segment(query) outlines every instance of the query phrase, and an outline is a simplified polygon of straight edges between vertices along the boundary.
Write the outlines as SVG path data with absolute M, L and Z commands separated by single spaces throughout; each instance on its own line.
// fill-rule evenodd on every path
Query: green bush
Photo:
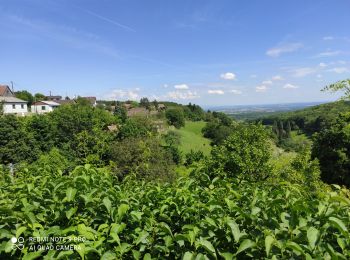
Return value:
M 335 186 L 331 192 L 324 191 L 320 197 L 307 196 L 299 190 L 298 186 L 284 182 L 273 185 L 266 185 L 259 183 L 238 182 L 234 179 L 226 178 L 216 178 L 210 181 L 199 169 L 188 178 L 181 178 L 170 184 L 137 181 L 130 178 L 120 183 L 110 174 L 104 170 L 98 170 L 88 166 L 78 167 L 67 175 L 53 175 L 44 172 L 39 179 L 37 173 L 19 173 L 14 177 L 2 172 L 0 186 L 0 255 L 1 259 L 21 258 L 34 259 L 32 258 L 107 259 L 238 259 L 345 259 L 350 255 L 349 220 L 350 203 L 348 191 Z M 64 245 L 77 245 L 78 249 L 71 251 L 30 251 L 30 247 L 33 243 L 27 238 L 40 236 L 71 237 L 86 237 L 85 243 L 65 240 Z M 24 248 L 21 252 L 11 244 L 11 237 L 25 237 Z
M 268 133 L 262 125 L 243 125 L 236 127 L 235 131 L 226 139 L 222 145 L 213 148 L 211 164 L 209 168 L 210 173 L 214 176 L 217 174 L 224 174 L 232 177 L 234 176 L 253 180 L 262 179 L 267 177 L 271 169 L 269 162 L 271 155 L 271 150 Z
M 180 128 L 184 126 L 185 126 L 185 120 L 184 113 L 182 108 L 171 108 L 166 110 L 165 115 L 167 119 L 169 124 L 175 126 L 176 128 Z
M 336 183 L 350 187 L 350 117 L 350 113 L 346 113 L 337 117 L 335 124 L 315 135 L 312 153 L 313 158 L 317 158 L 319 160 L 321 171 L 321 177 L 324 182 L 332 184 Z

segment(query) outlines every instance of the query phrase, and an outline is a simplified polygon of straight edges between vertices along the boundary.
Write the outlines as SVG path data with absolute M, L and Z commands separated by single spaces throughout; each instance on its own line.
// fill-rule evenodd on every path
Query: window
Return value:
M 24 104 L 21 104 L 21 109 L 24 109 Z
M 12 107 L 14 110 L 16 108 L 15 104 L 13 104 Z
M 41 109 L 42 110 L 46 110 L 46 106 L 42 106 Z

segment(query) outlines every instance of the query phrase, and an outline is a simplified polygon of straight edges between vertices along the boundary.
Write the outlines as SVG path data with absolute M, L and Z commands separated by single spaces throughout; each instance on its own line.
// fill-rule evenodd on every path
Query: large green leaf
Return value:
M 107 197 L 106 196 L 103 200 L 103 203 L 106 208 L 109 214 L 111 211 L 112 204 L 109 198 Z
M 273 237 L 269 235 L 265 237 L 265 248 L 267 257 L 269 256 L 271 248 L 275 240 L 274 237 Z
M 70 187 L 66 190 L 66 198 L 68 202 L 73 201 L 75 196 L 77 192 L 77 189 Z
M 238 243 L 242 235 L 239 228 L 238 224 L 233 220 L 228 220 L 227 223 L 228 225 L 231 229 L 232 234 L 236 243 Z
M 315 245 L 319 237 L 319 230 L 313 227 L 309 227 L 307 231 L 307 236 L 310 247 L 313 249 L 315 248 Z
M 256 243 L 249 239 L 246 239 L 242 241 L 236 253 L 236 255 L 237 255 L 242 252 L 250 248 L 252 248 L 256 246 Z
M 338 218 L 334 217 L 330 217 L 329 220 L 332 225 L 338 229 L 339 229 L 339 231 L 345 235 L 349 232 L 348 231 L 345 225 L 342 220 L 341 220 Z
M 208 253 L 214 257 L 216 257 L 216 252 L 214 247 L 210 241 L 206 240 L 199 240 L 198 243 L 199 246 L 204 248 Z

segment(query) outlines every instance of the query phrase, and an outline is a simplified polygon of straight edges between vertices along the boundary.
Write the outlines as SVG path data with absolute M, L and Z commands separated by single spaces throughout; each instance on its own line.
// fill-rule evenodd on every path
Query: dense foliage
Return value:
M 326 127 L 329 126 L 335 122 L 335 118 L 341 113 L 346 112 L 350 110 L 350 101 L 338 101 L 336 102 L 328 103 L 315 106 L 296 111 L 288 112 L 283 112 L 276 115 L 261 118 L 255 121 L 261 121 L 265 125 L 272 125 L 276 122 L 282 121 L 284 123 L 290 122 L 292 130 L 301 130 L 305 133 L 309 135 L 320 131 Z
M 322 172 L 321 176 L 324 181 L 328 183 L 335 183 L 345 185 L 350 187 L 350 149 L 349 151 L 350 143 L 350 113 L 346 113 L 338 117 L 336 123 L 329 128 L 326 129 L 317 134 L 314 139 L 313 154 L 314 157 L 319 159 L 320 167 Z
M 228 176 L 254 180 L 266 178 L 270 171 L 270 167 L 268 163 L 271 156 L 271 151 L 267 133 L 262 125 L 251 125 L 249 126 L 242 126 L 236 127 L 234 132 L 224 141 L 223 145 L 214 148 L 212 152 L 212 165 L 210 165 L 210 174 L 215 176 L 217 173 L 222 174 L 222 173 Z
M 204 111 L 198 106 L 191 104 L 185 106 L 167 102 L 163 112 L 138 116 L 127 117 L 127 106 L 116 102 L 92 107 L 83 99 L 78 99 L 74 105 L 61 106 L 52 113 L 21 118 L 0 115 L 0 237 L 0 258 L 49 259 L 220 259 L 346 259 L 350 254 L 350 206 L 349 191 L 339 186 L 329 186 L 320 181 L 320 177 L 328 182 L 348 185 L 348 158 L 350 113 L 320 124 L 311 154 L 309 140 L 301 132 L 308 132 L 291 118 L 273 120 L 271 126 L 238 123 L 223 113 Z M 32 247 L 51 243 L 31 242 L 28 237 L 68 237 L 73 239 L 54 243 L 54 248 L 36 250 Z M 127 103 L 132 107 L 142 106 L 152 111 L 160 105 L 143 98 L 139 104 L 135 102 Z M 13 246 L 12 237 L 24 237 L 23 251 Z M 203 139 L 197 146 L 193 145 L 186 150 L 180 150 L 181 144 L 194 142 L 195 137 Z M 212 140 L 212 149 L 208 149 L 210 143 L 202 135 Z M 170 130 L 167 123 L 181 129 Z M 67 250 L 56 250 L 75 245 Z M 85 238 L 84 243 L 76 238 Z M 187 126 L 192 132 L 185 132 Z
M 45 259 L 62 258 L 110 259 L 114 258 L 157 259 L 162 258 L 206 259 L 223 258 L 227 259 L 240 258 L 301 258 L 344 259 L 350 254 L 349 227 L 350 201 L 346 190 L 336 188 L 332 191 L 325 191 L 320 198 L 306 194 L 296 185 L 281 183 L 274 185 L 244 182 L 239 184 L 235 179 L 227 178 L 208 179 L 205 173 L 198 170 L 192 173 L 192 177 L 178 179 L 175 183 L 169 184 L 146 183 L 129 179 L 121 183 L 105 170 L 99 170 L 86 166 L 77 168 L 65 176 L 60 172 L 51 172 L 41 169 L 19 172 L 15 178 L 7 173 L 2 173 L 0 196 L 1 221 L 0 252 L 2 257 L 7 258 L 15 256 L 30 259 L 45 255 Z M 29 239 L 25 240 L 23 251 L 13 249 L 10 239 L 14 236 L 26 238 L 40 236 L 83 237 L 87 239 L 84 243 L 71 241 L 62 244 L 75 244 L 80 247 L 72 251 L 59 251 L 55 250 L 31 252 Z
M 169 124 L 174 126 L 177 128 L 179 128 L 185 125 L 185 118 L 184 114 L 183 109 L 179 108 L 171 108 L 166 111 L 165 115 L 167 119 Z

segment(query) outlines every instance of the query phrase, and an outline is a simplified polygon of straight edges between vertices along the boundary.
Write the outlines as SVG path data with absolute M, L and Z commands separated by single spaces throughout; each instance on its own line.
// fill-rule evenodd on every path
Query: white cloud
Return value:
M 347 72 L 349 72 L 349 69 L 345 67 L 337 67 L 329 70 L 330 72 L 334 72 L 339 74 Z
M 224 91 L 222 90 L 208 90 L 208 94 L 214 94 L 223 95 L 224 93 Z
M 322 78 L 323 77 L 322 74 L 317 74 L 316 77 L 318 78 Z
M 276 75 L 272 77 L 272 79 L 273 81 L 277 81 L 284 80 L 282 76 L 278 75 Z
M 228 92 L 232 93 L 236 95 L 238 95 L 242 94 L 242 91 L 234 89 L 233 89 Z
M 270 56 L 271 57 L 278 57 L 282 54 L 284 53 L 288 53 L 296 51 L 304 46 L 300 43 L 289 43 L 287 44 L 281 44 L 277 46 L 266 51 L 266 55 Z
M 108 100 L 120 100 L 118 99 L 125 100 L 138 100 L 140 97 L 137 91 L 129 90 L 114 89 L 104 97 Z
M 228 73 L 224 73 L 220 75 L 221 78 L 227 80 L 233 80 L 237 77 L 236 76 L 235 74 L 231 72 L 226 72 Z
M 318 53 L 320 54 L 316 55 L 316 57 L 330 57 L 339 55 L 343 52 L 339 51 L 325 51 L 327 52 Z
M 323 37 L 323 40 L 334 40 L 334 37 L 332 36 L 327 36 Z
M 188 90 L 186 91 L 176 91 L 168 92 L 166 96 L 166 98 L 174 99 L 175 100 L 180 100 L 178 99 L 184 100 L 195 99 L 200 97 L 197 93 L 196 91 L 192 91 Z
M 169 87 L 168 84 L 164 84 L 163 86 L 164 88 L 168 88 Z
M 264 85 L 271 85 L 274 83 L 270 80 L 266 80 L 261 83 Z
M 252 78 L 257 78 L 257 75 L 253 74 L 249 76 Z
M 264 85 L 260 85 L 262 86 L 257 86 L 256 88 L 256 92 L 265 92 L 267 89 L 268 88 Z
M 293 73 L 295 77 L 303 77 L 314 73 L 318 70 L 317 69 L 309 67 L 304 67 L 302 68 L 298 68 L 294 70 L 294 73 Z
M 298 86 L 288 83 L 289 84 L 285 84 L 283 87 L 283 88 L 288 89 L 294 89 L 298 88 Z
M 319 62 L 319 67 L 322 67 L 323 68 L 328 66 L 324 63 L 322 61 L 320 64 Z
M 179 85 L 174 85 L 174 88 L 177 89 L 181 90 L 185 90 L 189 89 L 188 85 L 184 84 L 177 84 Z

